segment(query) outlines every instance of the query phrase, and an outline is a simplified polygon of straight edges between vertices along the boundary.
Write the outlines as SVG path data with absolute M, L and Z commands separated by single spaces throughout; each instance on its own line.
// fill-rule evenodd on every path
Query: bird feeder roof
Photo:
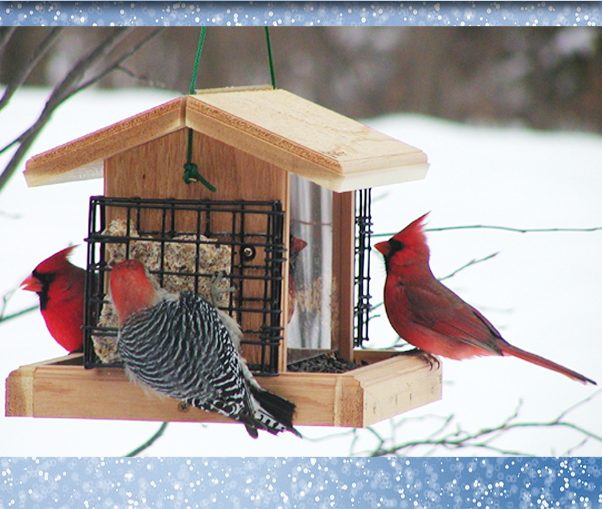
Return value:
M 203 90 L 194 95 L 182 96 L 42 153 L 28 160 L 24 174 L 29 186 L 35 186 L 102 177 L 104 160 L 124 151 L 184 128 L 189 128 L 237 148 L 334 191 L 340 192 L 419 179 L 425 176 L 428 166 L 426 154 L 419 149 L 388 136 L 358 122 L 284 90 L 264 87 Z

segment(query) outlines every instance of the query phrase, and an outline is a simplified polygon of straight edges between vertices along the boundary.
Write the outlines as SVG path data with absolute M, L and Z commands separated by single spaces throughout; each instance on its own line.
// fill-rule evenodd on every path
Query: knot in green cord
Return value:
M 200 182 L 211 191 L 214 192 L 216 191 L 216 187 L 209 182 L 198 172 L 198 168 L 196 164 L 191 162 L 184 163 L 184 177 L 183 175 L 184 182 L 188 184 L 192 182 Z

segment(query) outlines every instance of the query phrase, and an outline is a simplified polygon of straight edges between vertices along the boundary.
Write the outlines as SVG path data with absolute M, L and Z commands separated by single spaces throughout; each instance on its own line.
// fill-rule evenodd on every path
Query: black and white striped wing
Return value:
M 239 358 L 228 329 L 221 320 L 216 308 L 200 297 L 184 292 L 179 298 L 168 298 L 151 308 L 146 309 L 129 317 L 120 331 L 118 342 L 119 352 L 126 367 L 134 377 L 152 389 L 206 410 L 215 411 L 231 417 L 242 417 L 253 413 L 250 393 L 244 379 Z

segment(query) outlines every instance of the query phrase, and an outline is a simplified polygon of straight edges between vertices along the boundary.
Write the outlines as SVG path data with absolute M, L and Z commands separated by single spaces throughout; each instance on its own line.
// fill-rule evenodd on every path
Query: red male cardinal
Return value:
M 295 308 L 297 291 L 296 290 L 296 283 L 294 277 L 294 273 L 296 265 L 300 252 L 307 246 L 307 242 L 291 234 L 289 242 L 290 248 L 289 260 L 288 291 L 289 297 L 288 304 L 287 323 L 290 323 L 294 313 Z
M 578 373 L 544 358 L 515 347 L 504 340 L 498 330 L 476 309 L 468 304 L 434 277 L 429 266 L 429 250 L 423 230 L 424 214 L 387 241 L 375 244 L 375 248 L 384 255 L 387 275 L 384 292 L 384 302 L 387 314 L 392 326 L 401 337 L 424 352 L 458 360 L 484 355 L 514 356 L 543 367 L 561 373 L 570 378 L 586 384 L 595 382 Z
M 81 351 L 83 336 L 82 328 L 84 321 L 84 295 L 85 271 L 69 262 L 67 257 L 76 246 L 71 246 L 56 253 L 38 264 L 30 276 L 23 281 L 21 287 L 24 290 L 36 292 L 39 296 L 41 313 L 46 323 L 49 332 L 58 343 L 69 352 Z

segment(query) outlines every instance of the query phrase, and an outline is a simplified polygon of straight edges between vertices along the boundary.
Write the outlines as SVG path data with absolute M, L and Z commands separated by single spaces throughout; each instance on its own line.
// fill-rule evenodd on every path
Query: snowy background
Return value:
M 602 136 L 572 132 L 537 132 L 517 125 L 510 127 L 456 124 L 434 118 L 397 114 L 366 121 L 375 128 L 424 149 L 432 165 L 425 181 L 374 189 L 373 217 L 375 233 L 394 232 L 430 209 L 429 228 L 473 223 L 525 228 L 602 226 Z M 434 274 L 442 277 L 470 260 L 499 251 L 498 257 L 463 271 L 446 283 L 491 319 L 511 343 L 562 363 L 598 381 L 602 381 L 602 332 L 600 286 L 602 279 L 602 233 L 516 233 L 478 229 L 429 233 Z M 376 427 L 385 436 L 398 421 L 397 440 L 424 439 L 442 423 L 435 416 L 455 415 L 455 422 L 470 431 L 498 424 L 511 415 L 521 399 L 520 419 L 527 421 L 549 420 L 596 391 L 547 370 L 510 358 L 487 358 L 463 362 L 443 361 L 444 399 Z M 85 235 L 88 196 L 102 193 L 102 180 L 98 180 L 27 189 L 20 171 L 0 195 L 0 223 L 1 233 L 0 296 L 16 287 L 40 260 L 71 243 L 81 243 Z M 0 456 L 44 455 L 123 455 L 156 431 L 159 423 L 0 417 Z M 301 427 L 305 441 L 291 436 L 263 436 L 252 442 L 241 425 L 170 424 L 163 438 L 144 454 L 170 456 L 222 455 L 241 456 L 302 455 L 325 456 L 349 454 L 353 437 L 344 429 Z M 61 107 L 31 150 L 30 156 L 172 98 L 168 93 L 136 90 L 113 92 L 82 92 Z M 0 379 L 18 366 L 63 355 L 63 351 L 51 338 L 38 312 L 0 323 Z M 499 447 L 541 455 L 559 454 L 602 455 L 602 444 L 591 440 L 578 446 L 583 437 L 570 429 L 514 430 L 495 442 Z M 38 115 L 47 91 L 31 89 L 20 92 L 2 113 L 1 146 L 9 141 Z M 602 436 L 602 394 L 570 413 L 570 420 Z M 384 315 L 370 326 L 374 346 L 390 345 L 396 338 Z M 37 303 L 37 296 L 18 291 L 5 310 L 7 314 Z M 374 252 L 374 302 L 380 302 L 385 267 Z M 360 430 L 353 452 L 368 453 L 375 445 L 373 434 Z M 452 455 L 484 453 L 476 448 L 448 451 Z M 84 247 L 77 249 L 73 262 L 84 265 Z M 430 449 L 416 449 L 414 454 L 426 454 Z M 437 449 L 434 454 L 446 454 L 447 450 Z

